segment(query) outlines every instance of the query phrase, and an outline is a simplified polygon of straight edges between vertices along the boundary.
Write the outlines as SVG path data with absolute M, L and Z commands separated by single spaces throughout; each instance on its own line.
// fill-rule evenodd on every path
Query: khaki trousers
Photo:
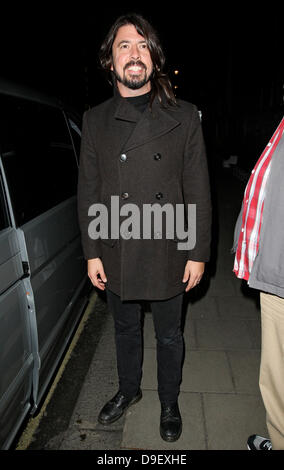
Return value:
M 260 297 L 261 303 L 261 317 L 262 339 L 260 373 L 259 384 L 262 397 L 266 411 L 266 422 L 273 450 L 284 450 L 284 299 L 277 296 L 265 293 L 261 293 Z

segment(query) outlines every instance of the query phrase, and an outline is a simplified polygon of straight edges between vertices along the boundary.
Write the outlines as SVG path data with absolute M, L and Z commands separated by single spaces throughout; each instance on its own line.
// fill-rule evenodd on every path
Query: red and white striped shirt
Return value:
M 242 223 L 235 258 L 233 271 L 238 278 L 248 280 L 259 246 L 259 239 L 261 227 L 266 184 L 269 175 L 272 156 L 282 136 L 284 129 L 284 118 L 283 118 L 257 162 L 251 174 L 244 193 L 243 206 Z

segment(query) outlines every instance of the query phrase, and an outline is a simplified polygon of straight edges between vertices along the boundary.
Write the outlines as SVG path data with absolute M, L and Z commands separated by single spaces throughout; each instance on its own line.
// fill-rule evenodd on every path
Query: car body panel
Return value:
M 15 158 L 18 147 L 4 154 L 1 149 L 1 133 L 0 136 L 0 188 L 3 194 L 0 201 L 8 221 L 4 227 L 0 227 L 0 448 L 9 449 L 23 420 L 38 408 L 81 316 L 87 301 L 85 288 L 88 283 L 86 273 L 86 263 L 83 257 L 77 214 L 76 192 L 48 209 L 34 212 L 38 214 L 21 224 L 15 210 L 15 197 L 19 197 L 19 193 L 11 190 L 14 183 L 9 158 Z M 0 80 L 0 95 L 19 97 L 19 107 L 24 103 L 39 103 L 43 114 L 47 105 L 49 113 L 51 108 L 61 114 L 66 126 L 66 131 L 70 138 L 70 144 L 62 143 L 70 154 L 72 165 L 78 167 L 78 147 L 76 151 L 72 137 L 74 130 L 80 138 L 80 118 L 76 123 L 72 114 L 72 128 L 62 105 L 58 102 L 25 90 L 20 87 L 9 87 L 7 83 L 2 89 Z M 43 174 L 31 173 L 29 185 Z M 66 177 L 70 170 L 66 164 Z M 24 186 L 21 194 L 25 197 Z M 20 171 L 16 165 L 14 171 Z M 30 193 L 33 187 L 29 186 Z M 37 193 L 40 187 L 38 183 Z

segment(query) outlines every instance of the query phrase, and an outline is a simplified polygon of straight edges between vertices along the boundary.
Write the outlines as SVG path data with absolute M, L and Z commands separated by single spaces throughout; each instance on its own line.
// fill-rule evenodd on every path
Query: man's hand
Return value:
M 182 282 L 188 282 L 187 286 L 185 290 L 187 292 L 194 287 L 199 283 L 203 275 L 205 267 L 205 263 L 203 262 L 199 262 L 188 260 L 185 267 L 184 274 Z
M 88 262 L 88 275 L 93 285 L 101 290 L 105 290 L 105 284 L 107 281 L 102 262 L 100 258 L 95 258 L 93 259 L 89 259 Z

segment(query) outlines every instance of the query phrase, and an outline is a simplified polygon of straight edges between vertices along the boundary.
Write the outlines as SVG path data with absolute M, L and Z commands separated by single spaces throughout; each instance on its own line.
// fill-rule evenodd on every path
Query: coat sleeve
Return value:
M 101 248 L 99 239 L 91 239 L 88 233 L 88 229 L 91 219 L 88 215 L 89 207 L 98 201 L 99 191 L 99 172 L 95 148 L 90 135 L 88 124 L 88 111 L 86 111 L 83 116 L 82 134 L 81 145 L 79 170 L 77 195 L 78 203 L 78 217 L 81 234 L 82 246 L 85 259 L 89 259 L 96 258 L 101 256 Z
M 196 242 L 195 247 L 188 252 L 188 260 L 204 262 L 208 261 L 210 257 L 211 233 L 211 196 L 207 160 L 205 147 L 199 114 L 195 105 L 194 107 L 193 116 L 189 127 L 187 140 L 185 148 L 183 176 L 183 191 L 185 204 L 196 204 Z M 189 232 L 193 228 L 189 227 Z

